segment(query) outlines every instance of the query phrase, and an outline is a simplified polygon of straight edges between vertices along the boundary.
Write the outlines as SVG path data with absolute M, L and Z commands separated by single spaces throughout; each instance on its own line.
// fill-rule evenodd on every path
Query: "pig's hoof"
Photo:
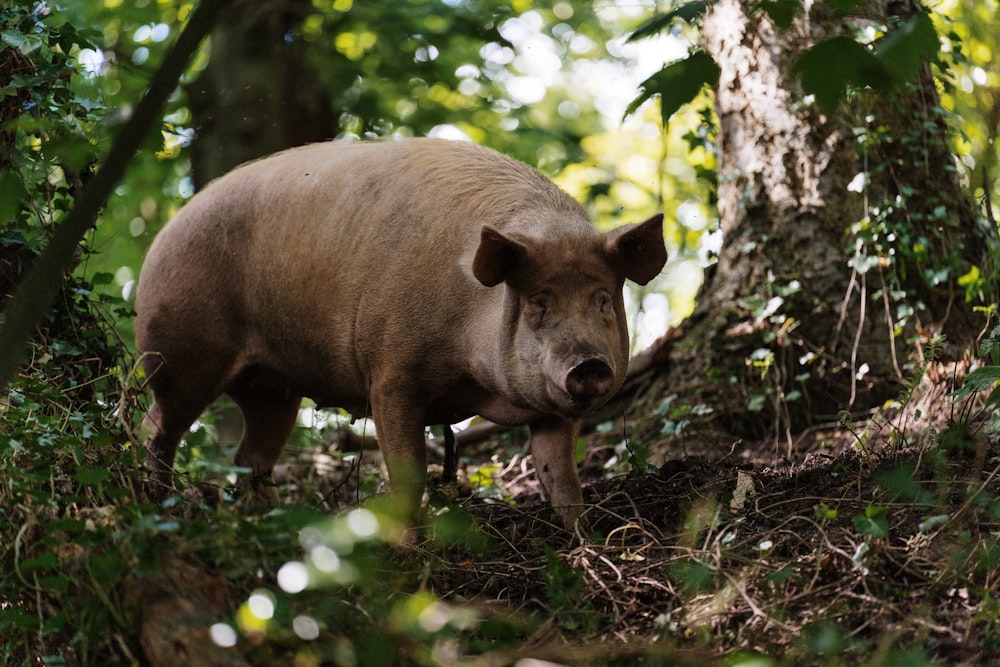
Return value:
M 278 504 L 277 484 L 273 480 L 272 473 L 261 473 L 250 478 L 248 484 L 250 493 L 244 495 L 260 500 L 266 505 L 273 506 Z
M 138 488 L 140 492 L 142 499 L 148 502 L 159 503 L 175 493 L 172 476 L 164 476 L 160 471 L 146 471 L 143 475 Z

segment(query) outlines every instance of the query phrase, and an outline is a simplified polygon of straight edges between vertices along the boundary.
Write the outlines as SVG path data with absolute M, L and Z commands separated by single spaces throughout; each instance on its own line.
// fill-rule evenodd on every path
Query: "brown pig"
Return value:
M 496 152 L 468 143 L 423 138 L 380 142 L 329 142 L 289 150 L 235 169 L 197 194 L 155 239 L 142 269 L 136 300 L 136 339 L 154 399 L 145 421 L 154 430 L 147 443 L 151 469 L 158 482 L 169 483 L 178 442 L 208 405 L 225 392 L 241 407 L 246 424 L 235 462 L 252 470 L 255 486 L 265 486 L 296 419 L 301 397 L 373 418 L 394 494 L 410 515 L 418 509 L 426 475 L 425 425 L 449 423 L 477 414 L 502 425 L 530 424 L 530 445 L 541 484 L 562 522 L 571 527 L 582 511 L 582 493 L 575 463 L 576 419 L 609 399 L 624 381 L 628 359 L 628 337 L 622 292 L 625 278 L 644 284 L 660 273 L 666 259 L 660 216 L 602 234 L 595 230 L 582 207 L 536 170 Z

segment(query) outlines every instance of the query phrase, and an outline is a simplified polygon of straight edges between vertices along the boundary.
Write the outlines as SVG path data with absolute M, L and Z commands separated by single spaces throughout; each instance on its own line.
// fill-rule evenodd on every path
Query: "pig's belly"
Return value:
M 425 408 L 422 420 L 425 425 L 453 424 L 477 415 L 501 425 L 512 426 L 530 423 L 543 415 L 540 411 L 530 408 L 516 405 L 500 396 L 484 394 L 457 392 L 455 395 L 435 402 Z M 342 408 L 356 418 L 371 417 L 371 402 L 364 397 L 328 394 L 324 395 L 312 395 L 304 393 L 321 408 Z M 371 400 L 379 400 L 375 397 Z
M 451 424 L 477 415 L 500 425 L 513 426 L 530 423 L 542 416 L 541 412 L 533 408 L 517 405 L 501 396 L 489 393 L 484 390 L 474 391 L 463 390 L 462 392 L 457 392 L 454 398 L 440 401 L 428 407 L 425 419 L 426 425 Z
M 427 401 L 420 417 L 425 425 L 452 424 L 477 415 L 501 425 L 512 426 L 530 423 L 543 415 L 541 411 L 516 402 L 469 379 L 449 383 L 428 395 L 426 391 L 433 381 L 417 382 L 415 386 L 426 392 L 414 402 Z M 265 378 L 276 384 L 282 385 L 287 393 L 306 397 L 314 401 L 319 408 L 341 408 L 356 418 L 371 417 L 373 404 L 381 399 L 357 389 L 367 383 L 354 377 L 349 369 L 340 368 L 326 373 L 318 373 L 317 369 L 334 365 L 315 364 L 308 370 L 301 368 L 266 371 L 257 367 L 254 380 Z

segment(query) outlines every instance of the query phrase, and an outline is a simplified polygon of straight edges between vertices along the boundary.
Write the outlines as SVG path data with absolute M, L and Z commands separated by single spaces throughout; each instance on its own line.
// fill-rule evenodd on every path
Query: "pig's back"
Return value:
M 468 270 L 484 223 L 498 228 L 527 227 L 534 236 L 571 233 L 596 234 L 581 206 L 530 166 L 470 143 L 429 139 L 399 141 L 322 143 L 289 150 L 245 165 L 216 180 L 194 197 L 156 239 L 142 268 L 136 311 L 156 311 L 162 319 L 181 317 L 213 327 L 243 349 L 248 361 L 281 359 L 289 374 L 309 377 L 307 384 L 320 386 L 332 372 L 362 384 L 379 346 L 396 345 L 399 359 L 406 355 L 427 360 L 429 344 L 453 356 L 441 339 L 502 293 L 479 285 Z M 309 387 L 306 395 L 322 393 Z

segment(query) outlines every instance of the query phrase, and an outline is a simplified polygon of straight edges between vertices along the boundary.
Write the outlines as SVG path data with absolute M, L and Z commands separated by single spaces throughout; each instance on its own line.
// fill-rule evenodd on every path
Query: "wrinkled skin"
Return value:
M 595 231 L 581 207 L 532 168 L 479 146 L 431 139 L 412 139 L 397 142 L 325 143 L 287 151 L 237 169 L 200 192 L 157 237 L 144 264 L 137 294 L 136 339 L 155 399 L 145 421 L 154 431 L 147 442 L 154 479 L 169 485 L 178 442 L 194 420 L 219 395 L 227 392 L 243 411 L 247 424 L 235 461 L 252 469 L 255 485 L 264 488 L 296 418 L 301 397 L 373 417 L 394 493 L 410 517 L 418 510 L 426 474 L 425 424 L 449 423 L 477 414 L 501 424 L 531 424 L 531 447 L 541 484 L 562 522 L 571 527 L 584 508 L 574 456 L 578 417 L 608 400 L 621 385 L 629 362 L 622 290 L 625 278 L 644 284 L 657 275 L 666 260 L 660 216 L 604 234 Z

